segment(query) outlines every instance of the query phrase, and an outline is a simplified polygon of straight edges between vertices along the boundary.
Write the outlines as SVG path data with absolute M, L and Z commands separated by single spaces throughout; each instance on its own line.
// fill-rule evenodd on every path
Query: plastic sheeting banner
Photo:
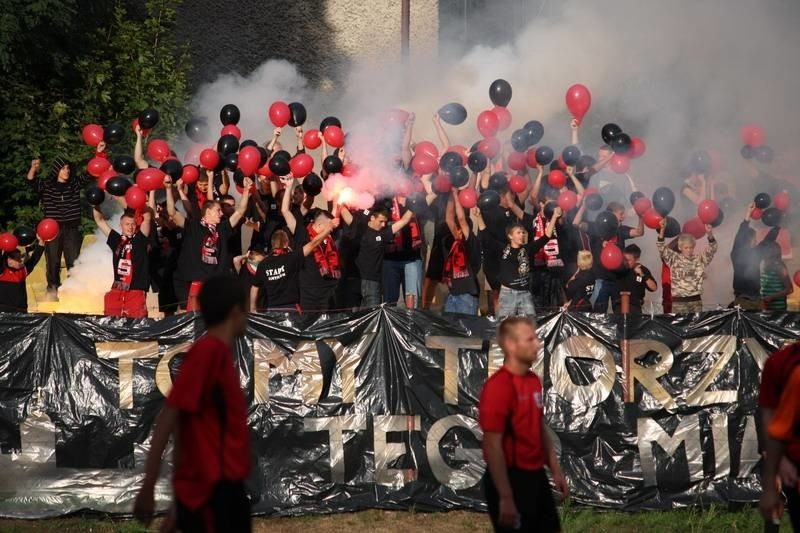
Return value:
M 372 507 L 427 510 L 484 509 L 481 479 L 484 474 L 476 402 L 486 377 L 502 364 L 502 354 L 495 342 L 495 322 L 475 317 L 443 316 L 381 307 L 347 316 L 336 315 L 319 319 L 282 315 L 255 315 L 235 351 L 243 391 L 248 401 L 254 465 L 249 485 L 254 513 L 275 514 L 351 511 Z M 583 504 L 626 509 L 660 509 L 702 502 L 756 501 L 760 492 L 757 400 L 759 372 L 770 352 L 799 337 L 800 314 L 748 314 L 732 310 L 689 316 L 628 317 L 561 313 L 540 317 L 539 332 L 545 346 L 535 367 L 545 386 L 545 410 L 574 499 Z M 152 425 L 188 345 L 203 332 L 200 319 L 190 314 L 158 321 L 81 316 L 0 314 L 0 516 L 51 517 L 83 509 L 128 514 L 141 481 Z M 167 466 L 156 488 L 157 507 L 165 510 L 171 498 Z M 623 365 L 621 347 L 629 354 L 630 364 Z M 627 404 L 624 383 L 633 383 Z

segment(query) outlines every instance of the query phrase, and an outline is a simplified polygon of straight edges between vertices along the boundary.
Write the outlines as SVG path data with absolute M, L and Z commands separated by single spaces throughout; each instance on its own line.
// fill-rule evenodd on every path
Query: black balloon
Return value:
M 594 211 L 601 209 L 603 205 L 603 199 L 600 194 L 596 193 L 592 193 L 586 197 L 585 202 L 588 209 Z
M 529 146 L 529 139 L 528 135 L 524 129 L 517 129 L 512 133 L 511 140 L 511 144 L 513 148 L 516 152 L 524 152 Z
M 341 173 L 343 166 L 343 162 L 336 156 L 332 155 L 325 158 L 322 165 L 325 171 L 330 174 Z M 288 167 L 288 161 L 286 161 L 287 165 Z
M 147 108 L 141 112 L 138 116 L 138 124 L 141 129 L 151 129 L 155 127 L 158 123 L 160 118 L 159 113 L 156 109 L 152 108 Z
M 577 171 L 580 172 L 594 166 L 597 162 L 595 158 L 587 154 L 583 154 L 579 159 L 579 161 L 576 167 Z
M 443 154 L 440 159 L 439 166 L 442 170 L 447 171 L 451 168 L 462 166 L 462 160 L 461 155 L 455 152 L 449 151 Z
M 512 96 L 512 89 L 510 83 L 502 79 L 497 79 L 490 85 L 489 94 L 492 103 L 498 106 L 504 107 L 508 105 Z
M 121 155 L 114 158 L 112 164 L 113 169 L 117 172 L 121 174 L 129 174 L 133 172 L 136 168 L 135 160 L 130 156 L 125 155 Z
M 756 207 L 762 210 L 768 208 L 771 203 L 771 196 L 767 193 L 763 192 L 757 194 L 754 199 L 755 208 Z
M 645 194 L 640 191 L 636 191 L 632 192 L 629 198 L 629 200 L 632 206 L 639 198 L 644 198 Z
M 607 123 L 602 127 L 601 131 L 601 135 L 603 140 L 607 145 L 611 146 L 613 138 L 618 134 L 622 133 L 622 129 L 616 124 L 612 123 Z
M 441 119 L 448 124 L 453 125 L 458 125 L 464 122 L 467 117 L 467 111 L 462 104 L 452 102 L 454 103 L 449 103 L 443 106 L 438 110 L 438 114 Z
M 720 209 L 717 217 L 711 224 L 711 226 L 715 228 L 721 225 L 724 220 L 724 212 Z
M 498 172 L 491 175 L 489 179 L 488 184 L 489 189 L 496 191 L 502 191 L 506 189 L 508 184 L 508 178 L 505 172 Z
M 470 147 L 469 152 L 470 154 L 477 151 L 478 146 L 480 142 L 481 141 L 477 141 Z
M 221 108 L 220 113 L 220 120 L 223 125 L 235 125 L 239 123 L 240 117 L 240 110 L 236 105 L 232 104 L 226 104 Z
M 273 157 L 269 162 L 269 168 L 271 172 L 277 176 L 284 176 L 290 173 L 290 169 L 289 160 L 282 158 L 277 158 Z
M 244 173 L 239 169 L 237 169 L 233 171 L 233 173 L 232 177 L 236 186 L 243 188 L 244 184 L 244 177 L 245 179 Z
M 549 221 L 552 217 L 554 213 L 556 207 L 558 207 L 557 203 L 553 201 L 548 201 L 544 206 L 542 210 L 543 215 L 545 219 Z
M 497 191 L 489 189 L 491 190 L 486 190 L 481 193 L 478 200 L 478 207 L 482 210 L 492 209 L 498 207 L 500 204 L 500 196 Z
M 673 238 L 678 236 L 682 231 L 681 225 L 675 218 L 667 216 L 666 218 L 665 237 L 668 238 Z
M 19 226 L 14 229 L 13 233 L 17 238 L 19 246 L 27 246 L 33 243 L 37 238 L 35 230 L 29 227 L 25 226 Z
M 619 226 L 619 222 L 616 216 L 612 213 L 608 211 L 601 211 L 597 216 L 595 221 L 596 227 L 600 236 L 605 239 L 608 239 L 614 236 L 617 232 Z
M 775 207 L 769 207 L 763 211 L 761 219 L 763 223 L 767 226 L 772 227 L 778 226 L 781 222 L 782 216 L 782 211 L 781 211 Z
M 748 160 L 753 158 L 755 154 L 754 149 L 748 145 L 744 145 L 740 150 L 740 154 L 744 159 Z
M 177 181 L 181 177 L 183 168 L 182 164 L 178 160 L 174 159 L 168 159 L 161 164 L 160 170 L 171 177 L 173 181 Z
M 129 187 L 133 185 L 131 181 L 126 178 L 121 176 L 117 176 L 108 180 L 106 183 L 106 191 L 110 194 L 114 196 L 123 196 Z
M 323 119 L 320 124 L 319 131 L 322 132 L 329 126 L 334 125 L 340 128 L 343 127 L 339 119 L 332 116 L 330 116 Z
M 468 158 L 468 167 L 474 172 L 479 172 L 483 171 L 486 167 L 488 163 L 487 157 L 481 152 L 473 151 Z
M 656 211 L 662 216 L 667 216 L 673 208 L 675 203 L 675 197 L 673 192 L 668 187 L 659 187 L 654 193 L 652 197 L 652 204 Z
M 707 173 L 709 171 L 711 163 L 711 159 L 708 153 L 704 150 L 700 150 L 693 153 L 690 158 L 690 168 L 694 173 L 703 174 Z
M 465 167 L 461 166 L 450 168 L 448 172 L 452 186 L 458 188 L 465 186 L 469 181 L 469 173 Z
M 217 146 L 217 150 L 223 158 L 229 155 L 238 151 L 239 147 L 239 142 L 237 138 L 231 134 L 223 135 L 219 140 Z
M 105 198 L 105 194 L 103 190 L 96 186 L 89 186 L 85 192 L 85 197 L 88 203 L 93 206 L 97 206 L 103 203 Z
M 279 150 L 281 151 L 278 151 L 273 154 L 273 158 L 274 158 L 284 159 L 288 161 L 292 158 L 288 151 L 284 150 Z
M 237 169 L 238 165 L 238 154 L 235 152 L 225 155 L 224 160 L 224 165 L 228 170 L 233 171 Z
M 225 156 L 221 155 L 217 164 L 213 169 L 215 173 L 219 173 L 223 171 L 226 167 L 225 166 Z
M 423 212 L 427 206 L 426 202 L 425 197 L 422 193 L 413 193 L 406 198 L 406 208 L 416 214 Z
M 565 164 L 569 166 L 575 166 L 580 160 L 581 154 L 580 149 L 576 146 L 572 145 L 565 148 L 562 152 L 562 158 Z
M 293 102 L 288 104 L 291 114 L 289 122 L 289 126 L 296 127 L 301 126 L 305 123 L 307 116 L 306 107 L 305 109 L 304 105 L 298 102 Z
M 246 139 L 239 144 L 239 150 L 248 146 L 258 147 L 258 143 L 254 140 L 250 139 Z
M 774 157 L 774 153 L 772 149 L 768 146 L 761 146 L 756 148 L 754 152 L 755 159 L 760 163 L 767 164 L 772 162 Z
M 196 118 L 192 118 L 185 124 L 185 132 L 188 138 L 195 142 L 202 142 L 207 137 L 208 131 L 208 126 L 205 119 Z
M 539 142 L 542 138 L 544 134 L 544 128 L 541 122 L 534 120 L 528 122 L 524 125 L 522 129 L 526 132 L 528 139 L 528 147 L 533 146 Z
M 125 128 L 118 124 L 109 124 L 104 130 L 103 139 L 107 144 L 111 145 L 120 143 L 124 139 L 125 135 Z
M 611 140 L 611 146 L 613 151 L 617 154 L 623 155 L 629 151 L 631 146 L 631 139 L 629 135 L 623 132 L 620 132 L 614 136 Z
M 546 146 L 540 146 L 536 151 L 535 156 L 537 163 L 541 165 L 547 165 L 552 162 L 554 157 L 554 153 L 552 149 Z
M 302 186 L 307 195 L 311 196 L 315 196 L 319 195 L 323 186 L 322 179 L 318 175 L 314 173 L 309 173 L 302 181 Z
M 269 154 L 266 149 L 262 146 L 258 146 L 257 149 L 259 150 L 260 156 L 259 168 L 263 167 L 267 162 L 269 158 Z

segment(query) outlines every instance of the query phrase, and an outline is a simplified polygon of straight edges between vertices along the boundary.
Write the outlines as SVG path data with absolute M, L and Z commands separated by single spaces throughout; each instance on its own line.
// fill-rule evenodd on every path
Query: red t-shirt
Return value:
M 240 388 L 238 373 L 234 367 L 231 347 L 212 335 L 205 335 L 196 342 L 185 356 L 166 403 L 180 411 L 177 458 L 173 478 L 176 496 L 185 505 L 191 509 L 197 509 L 209 500 L 216 483 L 222 479 L 233 481 L 245 480 L 248 476 L 250 467 L 249 434 L 247 423 L 247 408 L 244 396 Z M 219 385 L 225 407 L 224 446 L 224 468 L 221 473 L 220 462 L 220 419 L 214 392 Z
M 483 432 L 492 432 L 503 433 L 503 448 L 507 466 L 528 470 L 537 470 L 543 468 L 545 461 L 541 437 L 543 412 L 542 401 L 542 386 L 539 378 L 531 370 L 521 376 L 513 374 L 503 366 L 487 380 L 481 394 L 479 404 L 479 422 Z
M 768 358 L 762 372 L 758 403 L 760 407 L 775 410 L 779 405 L 782 393 L 795 367 L 800 366 L 800 343 L 795 343 L 777 351 Z M 794 461 L 800 461 L 800 438 L 796 438 L 787 444 L 786 455 Z

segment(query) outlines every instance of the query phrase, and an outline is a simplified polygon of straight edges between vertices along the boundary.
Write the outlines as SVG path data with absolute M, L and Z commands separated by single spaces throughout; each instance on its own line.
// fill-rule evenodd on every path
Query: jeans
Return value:
M 380 281 L 361 279 L 361 294 L 362 298 L 361 302 L 361 306 L 365 308 L 370 308 L 379 306 L 382 302 L 382 289 Z
M 450 313 L 455 313 L 469 315 L 477 315 L 478 303 L 478 299 L 476 296 L 469 294 L 461 294 L 455 295 L 451 293 L 448 295 L 443 312 Z
M 601 279 L 597 279 L 595 285 L 594 291 L 592 295 L 593 307 L 593 312 L 603 313 L 607 313 L 609 302 L 614 300 L 618 294 L 618 289 L 616 281 Z
M 396 304 L 400 296 L 400 287 L 403 287 L 405 296 L 414 295 L 415 301 L 419 301 L 423 273 L 421 260 L 401 261 L 384 260 L 383 269 L 383 278 L 384 300 L 390 304 Z
M 532 294 L 526 290 L 515 290 L 502 285 L 500 290 L 499 299 L 499 307 L 497 314 L 497 318 L 504 318 L 509 316 L 526 315 L 535 315 L 534 303 Z
M 48 289 L 57 289 L 61 284 L 60 278 L 61 258 L 63 254 L 67 269 L 71 269 L 80 252 L 82 241 L 82 235 L 79 226 L 62 226 L 57 237 L 51 241 L 45 243 L 46 275 Z

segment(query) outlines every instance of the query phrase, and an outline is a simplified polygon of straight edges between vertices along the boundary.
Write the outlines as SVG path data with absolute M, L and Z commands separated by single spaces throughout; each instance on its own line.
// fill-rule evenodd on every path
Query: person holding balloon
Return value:
M 125 210 L 120 218 L 120 233 L 112 229 L 103 215 L 98 206 L 93 206 L 93 216 L 98 228 L 107 238 L 106 243 L 112 251 L 112 260 L 114 279 L 111 289 L 104 296 L 104 315 L 134 318 L 146 318 L 148 314 L 146 306 L 146 295 L 150 285 L 148 247 L 152 221 L 151 211 L 147 209 L 143 210 L 141 224 L 137 227 L 135 211 Z
M 19 248 L 15 247 L 9 251 L 0 252 L 0 312 L 28 313 L 28 305 L 26 280 L 41 258 L 45 249 L 45 242 L 40 238 L 27 249 L 27 257 L 24 257 Z
M 757 311 L 761 310 L 760 301 L 761 280 L 760 267 L 766 247 L 775 242 L 780 230 L 779 226 L 773 226 L 760 243 L 756 244 L 756 231 L 749 226 L 757 205 L 753 202 L 748 205 L 746 214 L 735 236 L 733 246 L 730 253 L 733 275 L 734 306 L 738 306 L 745 311 Z
M 782 259 L 781 246 L 776 242 L 768 242 L 763 248 L 763 257 L 760 267 L 760 284 L 761 308 L 766 311 L 787 311 L 787 298 L 793 291 L 793 283 L 790 277 L 786 266 Z
M 58 301 L 58 289 L 61 284 L 60 272 L 62 256 L 68 270 L 71 269 L 81 250 L 83 236 L 80 228 L 81 218 L 81 190 L 93 179 L 90 174 L 76 173 L 75 166 L 62 156 L 54 158 L 48 177 L 37 179 L 36 175 L 40 167 L 40 159 L 33 159 L 26 177 L 28 182 L 39 197 L 44 216 L 57 222 L 60 230 L 55 238 L 46 242 L 45 251 L 47 287 L 45 301 Z M 95 159 L 107 159 L 105 152 L 106 143 L 101 140 L 96 143 Z
M 672 250 L 666 245 L 665 236 L 667 221 L 664 217 L 660 224 L 657 246 L 662 259 L 670 269 L 672 304 L 672 311 L 677 314 L 702 312 L 702 301 L 703 285 L 706 274 L 706 269 L 711 262 L 718 248 L 718 244 L 713 234 L 713 228 L 709 223 L 704 226 L 709 245 L 699 254 L 695 253 L 696 242 L 695 237 L 690 234 L 681 234 L 678 238 L 678 253 Z
M 626 292 L 630 294 L 630 305 L 629 312 L 632 314 L 641 314 L 643 307 L 646 292 L 653 292 L 657 290 L 658 286 L 656 281 L 650 270 L 640 263 L 641 249 L 636 244 L 632 244 L 625 247 L 623 251 L 623 264 L 625 268 L 624 272 L 618 281 L 619 289 L 619 293 Z M 621 312 L 621 298 L 618 296 L 613 303 L 614 310 L 617 314 Z

